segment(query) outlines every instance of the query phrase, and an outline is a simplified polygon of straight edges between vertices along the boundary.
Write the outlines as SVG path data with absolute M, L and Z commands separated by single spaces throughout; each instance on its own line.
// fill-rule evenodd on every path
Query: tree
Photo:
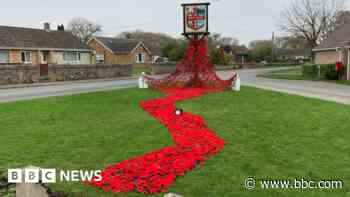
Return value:
M 336 25 L 336 21 L 337 15 L 344 7 L 345 0 L 293 0 L 288 8 L 285 9 L 282 13 L 281 20 L 279 23 L 280 29 L 296 37 L 301 37 L 305 39 L 310 49 L 316 47 L 319 43 L 328 33 L 333 31 Z
M 164 57 L 168 57 L 170 61 L 178 61 L 182 59 L 184 57 L 187 45 L 187 44 L 184 40 L 180 40 L 176 42 L 173 42 L 169 43 L 162 48 L 162 53 Z
M 297 50 L 301 49 L 305 49 L 307 46 L 306 40 L 304 38 L 291 36 L 286 36 L 282 37 L 277 37 L 275 40 L 275 48 L 286 49 Z
M 228 65 L 230 64 L 232 60 L 232 56 L 229 55 L 224 52 L 223 48 L 219 48 L 211 50 L 209 55 L 210 57 L 211 63 L 215 64 L 216 65 Z
M 101 27 L 99 24 L 91 22 L 84 18 L 75 18 L 71 20 L 68 25 L 68 30 L 74 35 L 79 38 L 82 42 L 86 43 L 92 36 L 101 31 Z
M 250 41 L 249 47 L 251 51 L 251 58 L 255 61 L 259 61 L 257 62 L 264 61 L 271 61 L 272 53 L 272 41 L 270 40 L 256 40 L 251 42 Z
M 227 45 L 225 46 L 229 45 L 234 46 L 238 46 L 239 44 L 239 40 L 237 38 L 227 37 L 221 37 L 219 40 L 219 44 L 222 45 Z

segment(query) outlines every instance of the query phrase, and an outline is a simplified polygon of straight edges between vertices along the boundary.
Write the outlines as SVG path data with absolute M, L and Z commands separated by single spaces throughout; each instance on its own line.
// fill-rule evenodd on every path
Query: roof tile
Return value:
M 37 29 L 17 27 L 4 26 L 0 26 L 0 47 L 26 48 L 45 48 L 68 49 L 88 49 L 87 45 L 83 43 L 69 32 L 59 31 L 48 31 Z
M 128 39 L 109 38 L 107 37 L 96 37 L 96 39 L 97 39 L 101 42 L 107 47 L 115 53 L 130 53 L 140 42 L 136 40 Z

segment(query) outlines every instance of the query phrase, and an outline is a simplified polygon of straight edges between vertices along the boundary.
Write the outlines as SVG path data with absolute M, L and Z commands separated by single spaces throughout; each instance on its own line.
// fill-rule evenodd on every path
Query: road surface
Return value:
M 37 98 L 50 97 L 55 96 L 70 95 L 74 94 L 91 92 L 116 89 L 132 87 L 136 87 L 137 83 L 137 79 L 127 79 L 123 80 L 98 81 L 91 82 L 75 83 L 67 83 L 51 85 L 40 86 L 34 87 L 12 88 L 6 89 L 0 89 L 0 102 L 5 102 L 23 100 L 27 100 Z
M 271 69 L 262 69 L 240 70 L 238 72 L 241 77 L 242 84 L 247 86 L 251 86 L 264 89 L 282 92 L 309 97 L 316 98 L 329 101 L 332 101 L 344 104 L 350 104 L 350 86 L 346 85 L 341 85 L 333 83 L 328 82 L 314 81 L 292 80 L 272 79 L 257 77 L 257 75 L 273 70 L 280 69 L 289 69 L 287 68 L 275 68 Z M 220 77 L 227 77 L 229 73 L 225 72 L 220 72 Z
M 239 70 L 238 72 L 241 78 L 243 85 L 251 86 L 264 89 L 278 91 L 293 94 L 321 99 L 346 104 L 350 104 L 350 86 L 334 84 L 325 82 L 311 81 L 288 80 L 270 79 L 257 77 L 257 75 L 271 70 L 284 69 L 287 68 L 274 68 L 270 69 L 255 69 Z M 30 99 L 74 94 L 98 91 L 118 89 L 122 88 L 137 87 L 137 79 L 125 79 L 123 80 L 118 80 L 96 81 L 89 82 L 67 83 L 59 83 L 50 86 L 28 87 L 22 88 L 0 89 L 0 102 L 5 102 Z M 219 74 L 221 78 L 227 78 L 233 71 L 220 71 Z

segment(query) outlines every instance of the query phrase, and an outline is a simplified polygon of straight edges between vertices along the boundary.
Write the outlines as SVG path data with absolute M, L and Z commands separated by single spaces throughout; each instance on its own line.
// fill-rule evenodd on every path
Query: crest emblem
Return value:
M 206 7 L 200 6 L 192 6 L 186 8 L 186 22 L 187 27 L 191 29 L 196 31 L 201 29 L 206 26 Z

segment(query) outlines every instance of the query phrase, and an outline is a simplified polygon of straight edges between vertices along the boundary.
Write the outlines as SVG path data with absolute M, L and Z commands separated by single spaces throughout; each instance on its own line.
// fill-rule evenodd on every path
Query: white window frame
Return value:
M 146 55 L 143 53 L 137 53 L 135 56 L 135 62 L 138 63 L 145 63 L 146 61 Z M 141 56 L 141 61 L 140 59 Z
M 81 53 L 77 51 L 64 51 L 63 54 L 63 61 L 66 63 L 77 63 L 81 62 Z M 73 59 L 69 59 L 69 55 L 71 55 L 74 54 L 76 56 L 75 59 L 71 58 Z M 71 57 L 73 57 L 72 55 Z
M 21 62 L 25 64 L 31 64 L 32 62 L 32 52 L 30 51 L 22 51 L 21 54 Z M 24 61 L 23 62 L 23 57 L 24 57 Z M 29 55 L 29 56 L 26 55 L 30 54 Z M 23 55 L 24 53 L 24 56 Z
M 4 63 L 2 64 L 7 63 L 11 62 L 10 61 L 10 51 L 8 50 L 0 50 L 0 53 L 6 53 L 7 57 L 7 60 L 5 61 L 1 61 L 1 60 L 0 58 L 0 63 Z
M 97 54 L 95 55 L 96 57 L 96 63 L 99 64 L 105 63 L 105 55 L 103 54 Z

